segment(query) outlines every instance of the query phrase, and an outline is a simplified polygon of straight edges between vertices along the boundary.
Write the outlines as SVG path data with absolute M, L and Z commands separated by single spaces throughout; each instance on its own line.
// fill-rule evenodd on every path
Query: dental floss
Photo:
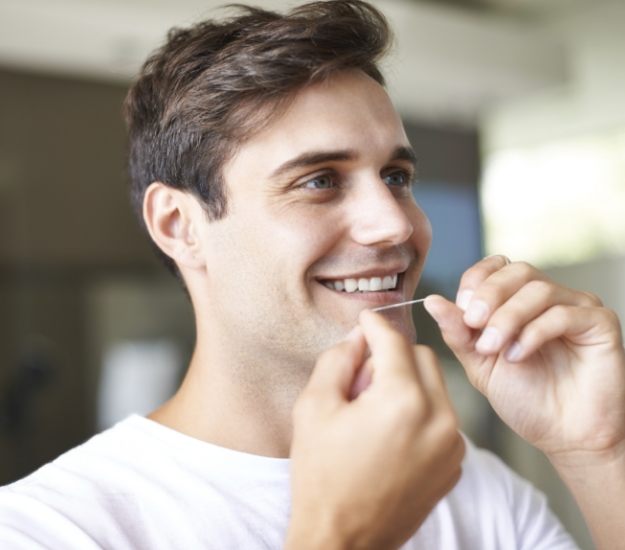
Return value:
M 370 311 L 377 312 L 393 308 L 400 307 L 412 304 L 420 303 L 425 301 L 425 297 L 420 299 L 412 300 L 398 303 L 374 308 Z

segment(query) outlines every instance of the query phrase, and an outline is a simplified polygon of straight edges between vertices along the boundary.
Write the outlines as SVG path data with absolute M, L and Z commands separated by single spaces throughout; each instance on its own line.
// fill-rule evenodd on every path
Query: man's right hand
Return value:
M 449 400 L 436 358 L 431 350 L 423 346 L 413 346 L 379 314 L 362 311 L 358 326 L 346 339 L 323 354 L 319 359 L 309 382 L 296 403 L 293 415 L 294 431 L 291 453 L 292 463 L 292 515 L 285 548 L 310 549 L 358 548 L 385 549 L 398 548 L 418 529 L 438 501 L 450 491 L 459 479 L 465 444 L 458 432 L 457 419 Z M 355 399 L 351 399 L 352 385 L 363 369 L 372 373 L 371 384 Z M 367 358 L 367 346 L 372 354 Z

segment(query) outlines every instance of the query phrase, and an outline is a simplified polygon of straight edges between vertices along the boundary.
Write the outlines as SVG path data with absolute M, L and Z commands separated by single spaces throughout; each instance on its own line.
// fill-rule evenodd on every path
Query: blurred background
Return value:
M 195 341 L 190 307 L 177 284 L 156 261 L 131 212 L 127 192 L 125 133 L 120 112 L 126 89 L 149 51 L 161 43 L 168 28 L 214 15 L 219 2 L 204 0 L 2 0 L 0 7 L 0 383 L 0 484 L 15 480 L 132 412 L 146 413 L 173 393 Z M 500 253 L 534 263 L 565 284 L 593 291 L 625 319 L 625 73 L 625 3 L 620 0 L 380 0 L 372 2 L 386 13 L 397 34 L 396 48 L 385 66 L 389 87 L 419 158 L 419 182 L 414 193 L 434 223 L 434 245 L 418 295 L 436 291 L 453 298 L 461 273 L 484 254 Z M 552 506 L 584 549 L 592 546 L 575 506 L 545 459 L 521 442 L 496 420 L 446 351 L 423 309 L 414 309 L 421 342 L 436 346 L 444 360 L 449 385 L 465 429 L 480 444 L 493 450 L 548 494 Z M 294 2 L 266 1 L 255 4 L 282 11 Z

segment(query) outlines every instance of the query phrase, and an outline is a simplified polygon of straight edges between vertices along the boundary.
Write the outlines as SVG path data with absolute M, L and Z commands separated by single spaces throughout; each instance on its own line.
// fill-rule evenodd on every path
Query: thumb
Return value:
M 454 354 L 463 367 L 472 385 L 485 395 L 488 382 L 494 363 L 493 359 L 480 355 L 474 348 L 481 331 L 472 329 L 466 325 L 463 318 L 464 312 L 453 303 L 440 296 L 433 295 L 426 298 L 424 305 L 428 312 L 438 324 L 445 342 Z
M 366 342 L 360 327 L 355 327 L 344 340 L 322 353 L 317 362 L 304 392 L 310 396 L 314 395 L 316 399 L 323 399 L 342 402 L 349 399 L 351 389 L 356 373 L 363 363 L 366 349 Z
M 463 318 L 464 312 L 453 303 L 441 296 L 437 295 L 431 295 L 426 298 L 424 302 L 424 306 L 426 310 L 438 325 L 445 342 L 456 356 L 461 360 L 463 356 L 474 353 L 474 345 L 477 338 L 477 332 L 466 325 Z

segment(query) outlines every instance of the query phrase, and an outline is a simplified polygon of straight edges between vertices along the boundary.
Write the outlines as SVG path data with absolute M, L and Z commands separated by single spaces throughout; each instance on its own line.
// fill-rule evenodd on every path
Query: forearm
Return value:
M 620 450 L 602 456 L 600 460 L 586 456 L 578 456 L 574 458 L 550 457 L 552 463 L 576 500 L 590 530 L 596 546 L 597 550 L 608 550 L 625 549 L 625 512 L 623 508 L 625 501 L 625 444 Z
M 333 535 L 330 530 L 318 529 L 312 530 L 305 526 L 297 525 L 292 522 L 289 528 L 286 539 L 284 549 L 287 550 L 346 550 L 350 546 L 345 542 L 341 541 L 340 537 Z

